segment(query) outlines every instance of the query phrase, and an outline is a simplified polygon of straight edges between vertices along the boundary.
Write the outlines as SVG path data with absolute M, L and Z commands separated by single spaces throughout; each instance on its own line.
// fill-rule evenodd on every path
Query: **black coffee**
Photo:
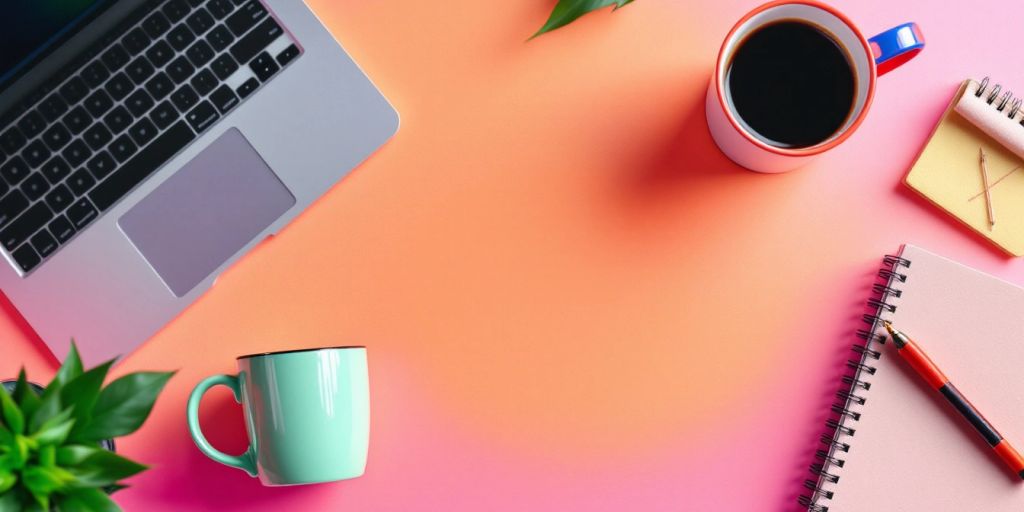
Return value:
M 809 147 L 824 141 L 836 133 L 847 119 L 853 107 L 856 83 L 850 60 L 841 45 L 825 32 L 807 23 L 788 20 L 768 24 L 749 34 L 734 53 L 726 74 L 726 96 L 741 119 L 760 139 L 773 146 L 785 148 Z

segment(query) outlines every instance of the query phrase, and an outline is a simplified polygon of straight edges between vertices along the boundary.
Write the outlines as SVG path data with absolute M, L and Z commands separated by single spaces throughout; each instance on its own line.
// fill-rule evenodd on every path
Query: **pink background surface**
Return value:
M 807 168 L 775 177 L 738 170 L 715 150 L 703 122 L 703 95 L 718 46 L 733 22 L 757 4 L 751 1 L 639 0 L 616 13 L 598 12 L 563 30 L 525 44 L 555 2 L 548 0 L 423 2 L 414 0 L 380 2 L 315 0 L 313 8 L 403 114 L 403 127 L 394 140 L 287 229 L 222 277 L 217 287 L 120 365 L 114 374 L 141 369 L 180 368 L 142 431 L 118 441 L 121 452 L 154 466 L 115 497 L 128 510 L 788 510 L 793 508 L 879 257 L 907 241 L 1024 285 L 1024 263 L 1006 257 L 898 184 L 961 79 L 991 74 L 997 81 L 1024 86 L 1019 60 L 1020 30 L 1005 20 L 1022 19 L 1024 3 L 976 4 L 873 0 L 834 2 L 870 35 L 906 20 L 921 24 L 928 48 L 907 66 L 881 78 L 872 110 L 857 135 Z M 265 488 L 242 473 L 206 460 L 188 438 L 183 415 L 187 393 L 203 376 L 233 371 L 233 357 L 248 351 L 358 342 L 370 347 L 373 424 L 368 474 L 349 482 L 292 488 Z M 22 363 L 37 380 L 49 378 L 57 364 L 10 305 L 0 315 L 0 374 L 13 376 Z M 204 423 L 214 444 L 230 452 L 245 447 L 241 413 L 222 389 L 203 402 Z

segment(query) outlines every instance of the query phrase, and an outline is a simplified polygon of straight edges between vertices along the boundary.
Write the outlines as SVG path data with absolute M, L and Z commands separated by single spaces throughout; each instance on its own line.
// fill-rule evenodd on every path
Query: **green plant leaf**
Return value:
M 100 487 L 117 483 L 118 481 L 146 470 L 147 466 L 138 463 L 109 451 L 99 450 L 88 457 L 78 465 L 67 469 L 76 478 L 71 485 L 75 488 L 81 488 Z
M 56 453 L 56 462 L 60 465 L 66 467 L 81 465 L 87 458 L 96 453 L 104 450 L 96 446 L 80 445 L 65 445 L 57 448 Z
M 26 423 L 38 407 L 40 401 L 39 396 L 35 390 L 29 385 L 25 368 L 21 367 L 12 397 L 19 406 L 22 411 L 26 421 Z
M 75 476 L 67 470 L 57 467 L 28 466 L 21 473 L 22 483 L 40 506 L 45 510 L 49 509 L 50 495 L 64 488 L 67 484 L 75 481 Z
M 18 493 L 14 492 L 9 492 L 5 493 L 0 493 L 0 512 L 19 512 L 23 511 L 22 502 Z
M 61 498 L 56 508 L 58 512 L 120 512 L 121 510 L 115 502 L 105 493 L 98 489 L 81 489 L 69 493 Z
M 48 390 L 50 386 L 62 387 L 69 382 L 80 376 L 83 372 L 83 366 L 74 340 L 72 338 L 70 350 L 62 365 L 47 388 Z
M 4 494 L 14 486 L 17 481 L 17 476 L 10 472 L 4 470 L 0 470 L 0 495 Z
M 72 416 L 79 422 L 86 422 L 91 415 L 99 397 L 102 386 L 108 372 L 114 361 L 110 360 L 81 374 L 65 384 L 60 393 L 61 403 L 66 407 L 73 407 Z
M 3 386 L 0 386 L 0 408 L 2 408 L 2 415 L 4 422 L 11 432 L 15 434 L 20 434 L 24 432 L 25 426 L 25 419 L 20 409 Z
M 74 418 L 69 418 L 62 413 L 52 418 L 43 424 L 38 431 L 31 435 L 31 438 L 41 445 L 58 445 L 62 443 L 66 440 L 72 429 L 75 422 Z M 72 409 L 66 409 L 65 412 L 70 413 Z
M 52 382 L 45 390 L 41 399 L 38 407 L 29 420 L 28 431 L 35 432 L 39 430 L 43 424 L 61 413 L 61 386 L 54 386 Z
M 174 372 L 139 372 L 129 374 L 115 380 L 103 389 L 88 421 L 75 427 L 70 437 L 71 441 L 97 441 L 130 434 L 141 426 L 150 413 L 157 397 Z
M 56 466 L 56 447 L 52 445 L 48 445 L 44 446 L 41 446 L 38 451 L 38 457 L 39 465 L 45 467 L 52 467 Z
M 6 458 L 5 465 L 10 469 L 14 470 L 23 468 L 28 460 L 30 449 L 29 440 L 23 436 L 19 435 L 14 435 Z
M 574 21 L 585 14 L 603 8 L 614 5 L 614 11 L 632 2 L 634 0 L 559 0 L 547 21 L 530 39 L 535 38 L 540 35 L 554 30 L 564 26 Z

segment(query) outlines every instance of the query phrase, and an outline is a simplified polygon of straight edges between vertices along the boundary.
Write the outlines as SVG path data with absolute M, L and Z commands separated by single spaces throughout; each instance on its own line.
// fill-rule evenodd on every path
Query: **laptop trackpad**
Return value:
M 182 297 L 269 226 L 296 203 L 295 198 L 239 131 L 233 128 L 226 132 L 125 214 L 118 221 L 119 226 L 175 295 Z

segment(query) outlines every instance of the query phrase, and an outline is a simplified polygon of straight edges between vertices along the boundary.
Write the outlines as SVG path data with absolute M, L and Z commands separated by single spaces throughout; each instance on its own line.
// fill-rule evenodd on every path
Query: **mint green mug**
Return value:
M 287 351 L 247 355 L 237 358 L 238 375 L 215 375 L 201 381 L 191 393 L 187 407 L 187 419 L 192 438 L 200 450 L 214 461 L 246 471 L 251 476 L 258 477 L 264 485 L 278 486 L 326 482 L 359 477 L 365 472 L 369 438 L 369 392 L 366 348 L 350 346 Z M 214 385 L 225 385 L 233 391 L 236 401 L 242 404 L 250 445 L 243 454 L 236 456 L 226 454 L 211 446 L 201 431 L 198 417 L 200 400 L 205 392 Z

